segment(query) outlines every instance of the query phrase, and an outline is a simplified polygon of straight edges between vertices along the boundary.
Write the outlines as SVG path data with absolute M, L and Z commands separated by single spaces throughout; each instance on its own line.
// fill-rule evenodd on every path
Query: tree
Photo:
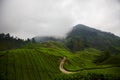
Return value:
M 35 43 L 35 39 L 33 38 L 32 37 L 32 42 Z
M 27 38 L 27 42 L 30 42 L 30 40 L 31 39 Z

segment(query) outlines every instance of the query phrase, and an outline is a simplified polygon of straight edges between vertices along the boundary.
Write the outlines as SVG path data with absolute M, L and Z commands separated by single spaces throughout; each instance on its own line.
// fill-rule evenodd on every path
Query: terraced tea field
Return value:
M 119 67 L 103 68 L 101 67 L 105 67 L 110 66 L 112 65 L 106 65 L 104 61 L 104 65 L 97 65 L 94 63 L 93 62 L 96 57 L 96 56 L 100 55 L 100 51 L 91 48 L 89 49 L 84 50 L 80 52 L 74 53 L 74 54 L 68 51 L 64 46 L 60 45 L 57 43 L 47 42 L 49 43 L 35 44 L 31 44 L 24 47 L 20 49 L 17 49 L 5 51 L 0 51 L 0 80 L 72 80 L 77 79 L 77 80 L 81 79 L 86 80 L 93 80 L 88 78 L 87 76 L 92 77 L 90 76 L 95 76 L 99 77 L 101 74 L 106 76 L 107 75 L 113 76 L 114 79 L 118 78 L 120 74 L 120 69 Z M 65 74 L 61 72 L 59 68 L 61 61 L 64 61 L 64 64 L 62 64 L 62 67 L 67 70 L 70 71 L 74 72 L 80 70 L 80 72 L 72 74 Z M 105 62 L 107 63 L 112 59 L 116 58 L 114 57 L 112 58 Z M 64 60 L 62 60 L 64 56 L 65 57 L 67 58 Z M 90 68 L 96 68 L 94 69 L 88 69 Z M 110 79 L 112 80 L 111 77 Z M 82 70 L 80 69 L 84 69 Z
M 4 57 L 3 55 L 0 59 L 0 64 L 3 64 L 0 66 L 1 72 L 1 76 L 3 76 L 2 80 L 3 79 L 16 80 L 42 80 L 47 79 L 45 80 L 53 79 L 56 75 L 56 74 L 60 73 L 59 69 L 58 65 L 59 67 L 59 63 L 58 60 L 60 58 L 53 55 L 46 54 L 40 53 L 34 50 L 24 49 L 26 50 L 22 49 L 23 50 L 19 49 L 18 49 L 18 50 L 9 51 L 8 53 L 4 53 Z

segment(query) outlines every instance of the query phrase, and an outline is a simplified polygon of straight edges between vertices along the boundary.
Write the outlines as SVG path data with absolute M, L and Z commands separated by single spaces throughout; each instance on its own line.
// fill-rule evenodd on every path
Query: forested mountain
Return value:
M 120 37 L 117 36 L 109 32 L 106 32 L 102 31 L 92 28 L 89 27 L 85 25 L 79 24 L 73 27 L 73 28 L 68 34 L 65 40 L 65 42 L 68 48 L 72 50 L 73 51 L 77 51 L 81 50 L 85 48 L 91 47 L 96 48 L 102 50 L 109 49 L 115 47 L 120 47 Z

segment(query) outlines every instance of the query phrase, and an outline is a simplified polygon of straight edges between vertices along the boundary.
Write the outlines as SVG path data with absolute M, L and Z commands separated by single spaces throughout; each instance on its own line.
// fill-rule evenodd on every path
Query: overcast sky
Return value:
M 119 36 L 120 36 L 120 0 L 0 0 L 0 33 L 4 32 L 5 33 L 9 33 L 20 38 L 30 38 L 36 36 L 64 36 L 74 25 L 78 24 L 82 24 L 87 25 L 91 27 L 105 31 L 111 32 Z

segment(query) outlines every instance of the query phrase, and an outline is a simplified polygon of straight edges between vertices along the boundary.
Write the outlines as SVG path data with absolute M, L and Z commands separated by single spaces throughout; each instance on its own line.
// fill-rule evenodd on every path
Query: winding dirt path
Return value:
M 62 73 L 67 74 L 72 74 L 77 72 L 73 72 L 65 70 L 63 66 L 65 62 L 66 58 L 65 56 L 61 61 L 60 64 L 59 68 Z
M 65 56 L 61 61 L 59 67 L 60 71 L 65 74 L 72 74 L 77 73 L 84 70 L 89 70 L 102 69 L 111 68 L 116 67 L 120 67 L 120 65 L 116 66 L 110 66 L 106 67 L 94 68 L 86 68 L 76 71 L 69 71 L 63 68 L 65 67 L 63 66 L 65 62 L 66 58 Z

